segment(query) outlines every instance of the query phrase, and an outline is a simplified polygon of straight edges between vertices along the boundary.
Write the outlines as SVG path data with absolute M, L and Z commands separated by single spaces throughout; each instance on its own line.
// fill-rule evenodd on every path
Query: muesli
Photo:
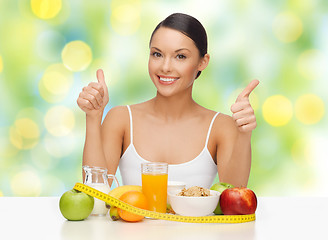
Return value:
M 187 188 L 189 189 L 183 188 L 180 193 L 176 194 L 179 196 L 195 197 L 199 197 L 210 196 L 210 190 L 202 187 L 196 186 L 192 186 L 194 187 Z

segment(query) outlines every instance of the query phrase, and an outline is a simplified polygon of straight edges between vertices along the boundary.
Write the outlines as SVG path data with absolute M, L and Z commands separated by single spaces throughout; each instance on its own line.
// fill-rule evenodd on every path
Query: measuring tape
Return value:
M 160 213 L 139 208 L 135 207 L 109 195 L 81 183 L 75 183 L 74 189 L 85 193 L 91 196 L 101 200 L 111 205 L 135 214 L 140 215 L 151 218 L 172 221 L 192 223 L 240 223 L 254 221 L 255 219 L 255 214 L 243 215 L 221 215 L 207 216 L 197 217 L 176 215 L 172 214 Z

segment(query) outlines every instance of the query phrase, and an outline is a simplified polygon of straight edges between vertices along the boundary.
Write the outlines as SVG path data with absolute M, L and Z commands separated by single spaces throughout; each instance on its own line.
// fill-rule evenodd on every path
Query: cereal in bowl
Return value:
M 178 193 L 178 196 L 196 197 L 198 197 L 210 196 L 210 190 L 202 187 L 195 186 L 188 188 L 189 189 L 183 188 L 180 193 Z

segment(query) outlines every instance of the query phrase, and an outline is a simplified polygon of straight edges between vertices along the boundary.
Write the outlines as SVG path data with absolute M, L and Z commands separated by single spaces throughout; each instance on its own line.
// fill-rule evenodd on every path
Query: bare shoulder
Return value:
M 224 125 L 234 125 L 234 121 L 231 116 L 221 113 L 220 113 L 217 118 L 216 120 L 216 124 L 220 123 L 221 126 L 221 124 Z
M 126 106 L 115 106 L 109 110 L 103 122 L 103 126 L 104 128 L 108 128 L 109 126 L 112 128 L 117 128 L 121 129 L 124 128 L 129 121 L 129 115 L 128 110 Z
M 125 106 L 114 106 L 116 107 L 112 107 L 108 112 L 106 116 L 106 118 L 120 118 L 126 116 L 124 115 L 129 116 L 127 115 L 128 113 L 128 108 Z
M 219 137 L 218 141 L 219 140 L 223 138 L 226 139 L 231 137 L 232 138 L 236 137 L 238 133 L 238 130 L 236 126 L 235 122 L 231 116 L 221 113 L 220 113 L 215 120 L 213 124 L 213 130 L 215 133 L 215 135 Z
M 229 131 L 235 129 L 236 129 L 235 123 L 231 116 L 224 114 L 220 112 L 215 119 L 213 123 L 212 129 L 214 129 L 212 131 L 220 132 Z M 203 107 L 199 105 L 198 106 L 198 110 L 196 113 L 197 115 L 202 117 L 205 118 L 213 118 L 217 112 L 214 111 Z

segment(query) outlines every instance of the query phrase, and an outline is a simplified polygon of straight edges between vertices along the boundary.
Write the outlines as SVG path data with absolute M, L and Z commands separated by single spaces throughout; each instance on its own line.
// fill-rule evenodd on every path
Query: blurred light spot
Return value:
M 18 148 L 17 148 L 11 143 L 10 138 L 9 128 L 5 127 L 7 128 L 0 128 L 0 155 L 1 159 L 3 159 L 13 157 L 18 153 Z
M 313 154 L 311 152 L 311 146 L 310 142 L 305 139 L 307 138 L 303 138 L 296 140 L 291 149 L 291 154 L 293 161 L 297 164 L 302 165 L 306 165 L 314 163 L 312 161 Z
M 55 17 L 60 11 L 62 7 L 62 1 L 60 0 L 31 0 L 31 7 L 34 14 L 38 17 L 42 19 L 49 19 Z
M 140 6 L 140 2 L 135 0 L 126 1 L 114 0 L 111 4 L 112 13 L 110 19 L 111 24 L 114 30 L 118 33 L 122 35 L 131 35 L 135 33 L 139 28 L 141 20 L 140 19 L 140 13 L 141 9 Z
M 23 149 L 23 139 L 15 127 L 10 127 L 9 136 L 10 134 L 10 141 L 15 147 L 19 149 Z
M 54 62 L 60 60 L 60 55 L 59 57 L 58 51 L 59 53 L 65 44 L 65 37 L 58 32 L 53 30 L 46 30 L 48 31 L 44 31 L 38 35 L 35 46 L 38 54 L 41 58 L 45 60 L 50 62 Z
M 37 125 L 33 120 L 26 118 L 22 118 L 24 119 L 20 119 L 16 120 L 15 125 L 18 131 L 22 137 L 27 138 L 33 139 L 34 138 L 39 138 L 40 133 Z
M 12 191 L 15 196 L 30 197 L 35 197 L 40 195 L 41 191 L 41 181 L 39 177 L 34 171 L 29 170 L 25 170 L 18 173 L 12 177 L 11 184 Z
M 39 83 L 39 91 L 42 98 L 51 103 L 58 102 L 64 99 L 67 95 L 73 83 L 73 77 L 72 73 L 68 70 L 67 70 L 63 64 L 53 64 L 48 67 L 45 71 L 43 76 Z
M 92 53 L 91 49 L 87 44 L 82 41 L 72 41 L 65 45 L 63 49 L 61 54 L 63 63 L 68 69 L 75 72 L 84 70 L 88 67 L 92 60 Z
M 316 2 L 317 1 L 309 0 L 304 0 L 300 1 L 296 0 L 292 0 L 288 2 L 289 7 L 292 9 L 293 9 L 293 11 L 302 13 L 303 14 L 308 14 L 308 13 L 313 11 L 318 6 Z
M 33 120 L 39 127 L 40 131 L 41 134 L 42 130 L 41 132 L 41 127 L 43 124 L 43 113 L 38 109 L 34 107 L 27 107 L 29 108 L 24 108 L 19 111 L 16 116 L 16 119 L 24 118 L 28 118 Z
M 75 139 L 72 133 L 70 133 L 64 136 L 53 136 L 49 135 L 45 136 L 44 141 L 45 148 L 50 155 L 55 157 L 57 158 L 61 158 L 67 156 L 73 152 L 75 147 Z
M 303 26 L 302 22 L 299 17 L 293 14 L 294 13 L 289 13 L 285 12 L 278 15 L 275 19 L 273 23 L 273 31 L 277 38 L 281 41 L 287 43 L 296 41 L 301 35 L 303 31 Z
M 73 81 L 73 77 L 71 73 L 61 64 L 54 64 L 47 68 L 43 76 L 42 80 L 44 84 L 44 85 L 49 92 L 53 94 L 66 94 L 71 86 Z
M 3 62 L 1 54 L 0 57 L 0 74 L 3 70 Z
M 289 99 L 284 96 L 280 95 L 273 95 L 266 99 L 262 107 L 262 113 L 265 120 L 267 122 L 271 125 L 276 127 L 278 126 L 282 126 L 286 124 L 290 121 L 291 118 L 293 113 L 292 104 Z
M 11 142 L 16 148 L 21 149 L 30 149 L 34 147 L 38 143 L 40 135 L 39 127 L 38 126 L 32 119 L 26 118 L 20 118 L 22 119 L 17 119 L 12 127 L 10 127 L 10 140 Z
M 1 190 L 0 191 L 0 197 L 3 197 L 3 194 Z
M 62 106 L 55 106 L 50 109 L 46 114 L 44 119 L 46 128 L 48 132 L 55 136 L 64 136 L 70 133 L 72 130 L 75 124 L 75 119 L 74 115 L 72 111 L 66 107 Z
M 299 58 L 297 63 L 298 71 L 305 77 L 309 79 L 314 80 L 323 76 L 327 71 L 327 67 L 328 63 L 327 59 L 324 54 L 317 50 L 313 49 L 309 50 L 307 50 L 302 53 Z
M 324 115 L 325 110 L 324 103 L 322 99 L 316 95 L 312 94 L 307 94 L 300 96 L 297 100 L 295 104 L 295 114 L 297 119 L 301 122 L 305 124 L 314 124 L 320 121 Z

